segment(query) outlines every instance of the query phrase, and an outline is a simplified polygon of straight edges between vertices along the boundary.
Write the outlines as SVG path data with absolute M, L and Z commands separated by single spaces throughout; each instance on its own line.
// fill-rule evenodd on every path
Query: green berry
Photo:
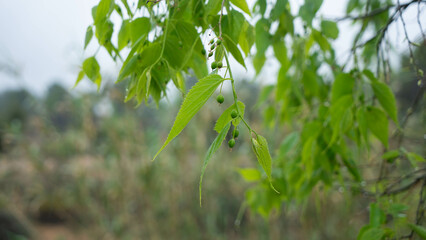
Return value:
M 222 42 L 219 38 L 216 42 L 217 45 L 221 45 Z
M 204 49 L 201 50 L 202 55 L 206 55 L 206 50 Z
M 215 45 L 212 45 L 210 49 L 213 50 L 215 47 Z
M 208 54 L 209 57 L 213 56 L 213 52 L 209 52 L 209 56 Z
M 218 62 L 218 68 L 222 68 L 223 66 L 222 62 Z
M 231 139 L 228 141 L 228 145 L 231 149 L 232 148 L 235 146 L 235 139 Z
M 182 41 L 180 41 L 178 42 L 179 46 L 180 47 L 184 46 L 183 45 Z
M 224 96 L 220 94 L 216 97 L 218 98 L 216 99 L 219 104 L 222 104 L 224 101 Z
M 234 129 L 232 134 L 233 136 L 233 138 L 238 138 L 239 134 L 239 130 L 238 129 Z
M 211 64 L 211 68 L 214 69 L 218 68 L 217 67 L 217 62 L 212 62 Z
M 210 44 L 213 44 L 214 43 L 214 39 L 211 39 Z
M 231 116 L 233 119 L 237 117 L 238 115 L 237 111 L 236 110 L 232 110 L 231 115 Z

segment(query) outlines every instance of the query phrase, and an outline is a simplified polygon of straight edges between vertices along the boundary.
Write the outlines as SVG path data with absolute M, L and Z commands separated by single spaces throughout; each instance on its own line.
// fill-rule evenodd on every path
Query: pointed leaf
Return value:
M 411 229 L 419 236 L 424 239 L 426 239 L 426 228 L 422 226 L 418 225 L 415 225 L 411 223 L 408 224 Z
M 89 26 L 86 31 L 85 40 L 84 48 L 85 50 L 87 46 L 90 42 L 93 36 L 93 31 L 92 26 Z
M 230 128 L 231 124 L 229 122 L 221 131 L 217 136 L 210 146 L 204 159 L 204 161 L 201 173 L 199 185 L 199 189 L 200 205 L 201 207 L 202 191 L 202 182 L 204 173 L 206 169 L 207 165 L 215 152 L 218 150 L 226 136 Z
M 367 125 L 371 132 L 384 144 L 387 149 L 388 147 L 388 120 L 384 112 L 378 108 L 373 107 L 369 107 L 368 109 L 367 107 L 366 121 L 367 119 Z
M 397 114 L 396 103 L 395 97 L 388 85 L 385 84 L 380 82 L 375 81 L 371 83 L 374 93 L 383 108 L 387 113 L 392 120 L 397 124 L 398 124 Z
M 257 140 L 255 137 L 251 139 L 252 143 L 252 148 L 257 158 L 259 163 L 264 170 L 267 176 L 270 183 L 271 188 L 276 192 L 279 193 L 274 187 L 272 184 L 272 159 L 268 148 L 268 144 L 266 140 L 263 136 L 259 135 L 257 135 Z
M 226 48 L 232 55 L 237 61 L 239 63 L 245 68 L 246 68 L 245 62 L 240 50 L 235 43 L 228 35 L 224 34 L 223 35 L 224 44 Z
M 153 160 L 157 157 L 160 152 L 167 146 L 169 142 L 177 136 L 186 126 L 189 122 L 207 101 L 217 88 L 224 80 L 220 75 L 215 74 L 211 75 L 199 80 L 191 89 L 188 93 L 182 104 L 172 128 L 164 144 L 156 154 Z
M 251 16 L 251 14 L 248 6 L 246 1 L 244 0 L 230 0 L 231 3 L 235 5 L 235 6 L 239 8 L 246 13 Z

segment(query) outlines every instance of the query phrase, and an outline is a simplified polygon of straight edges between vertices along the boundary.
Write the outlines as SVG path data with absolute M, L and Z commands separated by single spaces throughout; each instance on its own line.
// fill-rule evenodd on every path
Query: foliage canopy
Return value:
M 418 235 L 424 237 L 425 228 L 421 226 L 425 205 L 426 172 L 424 159 L 420 154 L 408 151 L 401 145 L 407 120 L 422 99 L 424 88 L 424 76 L 413 53 L 418 45 L 408 38 L 403 12 L 412 7 L 421 8 L 426 2 L 421 0 L 413 0 L 402 3 L 388 0 L 348 0 L 345 17 L 329 19 L 317 15 L 323 0 L 305 0 L 295 15 L 289 0 L 270 1 L 256 0 L 252 9 L 245 0 L 152 0 L 126 1 L 102 0 L 92 9 L 93 23 L 87 29 L 85 48 L 95 36 L 98 44 L 104 48 L 115 61 L 123 60 L 123 65 L 116 82 L 127 81 L 126 101 L 133 99 L 139 104 L 152 100 L 157 103 L 167 95 L 166 90 L 170 80 L 185 98 L 166 141 L 154 158 L 178 135 L 215 92 L 226 81 L 230 81 L 233 100 L 217 121 L 215 128 L 218 134 L 208 151 L 204 161 L 202 176 L 211 157 L 219 148 L 231 127 L 248 129 L 252 149 L 263 171 L 256 169 L 243 169 L 239 171 L 244 179 L 257 183 L 247 191 L 245 201 L 252 210 L 266 217 L 283 202 L 302 202 L 319 187 L 331 190 L 341 186 L 355 194 L 364 194 L 370 198 L 370 222 L 359 231 L 358 239 L 377 239 Z M 244 118 L 245 105 L 239 101 L 232 71 L 232 64 L 239 64 L 247 69 L 251 61 L 257 76 L 267 63 L 274 59 L 281 65 L 273 85 L 263 87 L 258 103 L 264 110 L 265 124 L 275 129 L 274 141 L 281 142 L 271 156 L 266 138 L 257 133 Z M 390 74 L 388 28 L 399 21 L 402 23 L 410 54 L 410 61 L 418 79 L 418 95 L 407 112 L 398 117 L 394 94 L 389 86 Z M 346 61 L 338 61 L 333 41 L 344 33 L 337 23 L 350 20 L 358 31 L 352 40 L 350 52 Z M 76 83 L 86 76 L 100 87 L 101 82 L 100 67 L 94 55 L 84 61 Z M 419 189 L 416 213 L 412 218 L 406 217 L 401 193 L 416 187 Z M 380 164 L 373 182 L 365 180 L 366 172 L 360 163 L 373 163 Z M 185 78 L 192 75 L 200 79 L 187 93 Z M 114 14 L 121 18 L 119 33 L 114 35 L 114 23 L 110 20 Z M 401 167 L 395 182 L 388 177 L 395 174 L 395 167 Z M 389 222 L 385 215 L 392 215 L 396 220 Z M 229 55 L 236 62 L 229 61 Z M 237 112 L 236 118 L 230 114 Z

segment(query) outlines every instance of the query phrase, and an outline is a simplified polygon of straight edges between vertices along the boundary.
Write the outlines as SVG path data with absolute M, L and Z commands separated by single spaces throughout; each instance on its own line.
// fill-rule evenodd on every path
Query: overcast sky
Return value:
M 78 66 L 83 61 L 84 57 L 92 54 L 96 49 L 95 44 L 91 44 L 87 51 L 83 53 L 83 44 L 86 27 L 92 23 L 91 14 L 91 9 L 99 0 L 75 0 L 71 1 L 55 0 L 0 0 L 0 64 L 6 64 L 17 70 L 21 74 L 17 77 L 12 77 L 4 71 L 0 71 L 0 92 L 7 89 L 23 87 L 39 95 L 53 82 L 58 81 L 68 88 L 72 87 L 78 72 Z M 335 17 L 344 15 L 345 1 L 337 0 L 325 0 L 319 14 L 326 16 Z M 115 74 L 120 65 L 112 62 L 106 54 L 101 52 L 98 57 L 103 74 Z M 350 32 L 341 35 L 336 43 L 342 56 L 348 48 Z M 393 34 L 395 43 L 402 44 L 402 50 L 407 44 L 402 42 L 401 30 L 395 25 L 389 34 Z M 407 23 L 416 23 L 417 8 L 415 6 L 405 15 Z M 83 81 L 74 91 L 95 90 L 95 86 L 88 81 Z M 418 35 L 419 31 L 417 23 L 409 28 L 410 36 Z M 249 76 L 252 72 L 245 73 L 245 69 L 241 67 L 236 70 L 240 75 Z M 300 5 L 304 1 L 292 0 L 292 6 Z M 425 13 L 421 20 L 426 27 Z M 346 24 L 343 29 L 349 29 Z

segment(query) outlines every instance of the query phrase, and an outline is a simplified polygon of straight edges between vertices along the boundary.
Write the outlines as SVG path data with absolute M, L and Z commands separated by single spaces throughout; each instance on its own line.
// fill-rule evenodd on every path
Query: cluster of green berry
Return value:
M 222 44 L 222 40 L 221 39 L 217 39 L 215 43 L 214 39 L 211 39 L 210 43 L 209 41 L 210 49 L 208 55 L 208 57 L 212 57 L 213 55 L 213 53 L 216 47 Z M 218 62 L 214 61 L 211 64 L 212 71 L 213 70 L 219 67 L 219 69 L 223 67 L 223 66 L 222 62 Z M 205 49 L 202 49 L 202 54 L 205 55 L 207 53 Z

